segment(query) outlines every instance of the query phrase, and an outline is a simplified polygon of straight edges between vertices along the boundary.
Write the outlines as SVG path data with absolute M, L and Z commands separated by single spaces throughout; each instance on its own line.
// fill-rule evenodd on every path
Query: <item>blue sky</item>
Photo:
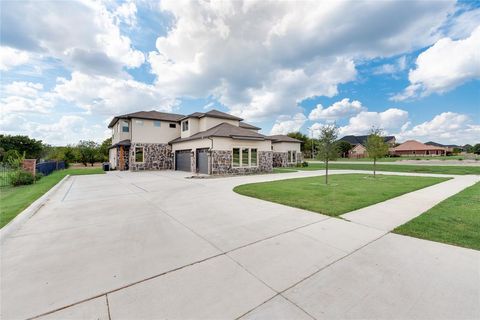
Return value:
M 155 110 L 185 114 L 215 108 L 240 116 L 246 121 L 261 127 L 264 134 L 281 134 L 297 130 L 315 136 L 322 125 L 336 122 L 341 134 L 366 134 L 373 125 L 402 140 L 412 139 L 462 144 L 480 143 L 480 1 L 393 1 L 297 2 L 237 1 L 233 2 L 123 1 L 106 0 L 102 1 L 2 1 L 0 61 L 2 116 L 0 120 L 1 133 L 28 135 L 54 145 L 75 143 L 82 139 L 101 141 L 110 135 L 106 125 L 112 116 L 142 110 Z

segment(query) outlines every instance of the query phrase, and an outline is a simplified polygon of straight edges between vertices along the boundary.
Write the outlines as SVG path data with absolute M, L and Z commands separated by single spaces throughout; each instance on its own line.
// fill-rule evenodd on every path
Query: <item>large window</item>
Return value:
M 144 147 L 135 147 L 135 162 L 139 163 L 143 163 L 144 161 Z
M 153 124 L 154 122 L 154 127 L 161 127 L 161 121 L 154 121 Z
M 240 165 L 240 149 L 238 148 L 233 148 L 233 160 L 232 158 L 233 167 L 239 167 Z
M 253 167 L 258 166 L 258 156 L 257 149 L 255 148 L 233 148 L 233 152 L 232 165 L 234 167 Z
M 257 166 L 258 165 L 257 158 L 257 150 L 256 148 L 252 148 L 250 151 L 251 160 L 251 164 L 249 165 L 253 166 Z
M 143 126 L 144 125 L 144 121 L 142 120 L 135 120 L 135 123 L 139 126 Z
M 296 151 L 292 150 L 294 151 L 288 151 L 288 162 L 291 163 L 295 163 L 296 161 Z
M 122 132 L 129 132 L 129 122 L 125 121 L 122 121 Z
M 171 128 L 176 128 L 176 124 L 174 123 L 170 123 L 169 126 Z
M 188 120 L 184 121 L 182 123 L 182 131 L 188 131 L 189 129 L 189 124 Z

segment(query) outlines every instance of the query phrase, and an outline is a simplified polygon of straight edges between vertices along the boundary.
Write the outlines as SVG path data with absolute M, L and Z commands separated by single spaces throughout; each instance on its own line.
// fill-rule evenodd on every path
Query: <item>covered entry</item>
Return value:
M 175 152 L 175 170 L 183 171 L 187 171 L 190 172 L 191 170 L 191 150 L 179 150 Z
M 196 169 L 198 173 L 208 174 L 208 148 L 203 148 L 201 149 L 197 149 L 196 152 Z

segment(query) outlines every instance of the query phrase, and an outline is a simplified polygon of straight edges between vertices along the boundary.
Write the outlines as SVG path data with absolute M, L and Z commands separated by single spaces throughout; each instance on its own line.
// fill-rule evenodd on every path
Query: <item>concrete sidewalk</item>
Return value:
M 1 319 L 24 319 L 38 316 L 42 319 L 160 319 L 216 319 L 409 318 L 479 318 L 480 252 L 386 233 L 393 224 L 402 223 L 404 217 L 401 212 L 387 211 L 377 219 L 395 222 L 369 226 L 367 219 L 360 224 L 238 195 L 231 188 L 238 184 L 320 175 L 322 171 L 209 179 L 185 179 L 186 174 L 177 172 L 110 173 L 106 175 L 71 177 L 52 197 L 47 204 L 3 244 L 1 252 Z M 477 181 L 478 177 L 461 176 L 437 185 L 405 195 L 412 204 L 407 210 L 413 215 Z M 372 212 L 377 212 L 379 207 L 372 206 Z M 332 171 L 337 174 L 349 171 Z

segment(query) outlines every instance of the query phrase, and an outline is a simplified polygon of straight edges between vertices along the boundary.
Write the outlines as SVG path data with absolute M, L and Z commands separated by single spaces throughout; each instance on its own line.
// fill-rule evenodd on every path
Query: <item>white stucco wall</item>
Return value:
M 271 140 L 245 140 L 226 138 L 214 138 L 214 143 L 213 150 L 231 150 L 236 147 L 243 147 L 256 148 L 260 151 L 271 151 Z
M 211 141 L 208 139 L 198 139 L 200 140 L 184 141 L 186 142 L 174 143 L 172 146 L 172 151 L 174 152 L 178 150 L 187 150 L 189 149 L 194 150 L 200 148 L 210 148 L 211 146 Z
M 285 142 L 275 142 L 277 143 L 272 143 L 273 149 L 273 151 L 280 152 L 297 151 L 295 152 L 300 153 L 301 148 L 300 150 L 301 143 Z
M 131 139 L 131 123 L 129 127 L 129 132 L 122 132 L 122 130 L 121 123 L 126 122 L 130 123 L 130 121 L 121 119 L 112 127 L 112 144 L 118 143 L 120 141 L 124 140 Z
M 166 144 L 172 140 L 178 138 L 180 135 L 180 126 L 178 123 L 163 121 L 160 120 L 160 127 L 156 127 L 153 120 L 149 120 L 133 119 L 132 124 L 131 132 L 132 136 L 132 143 L 162 143 Z M 173 123 L 177 126 L 174 128 L 170 128 L 170 123 Z M 143 125 L 139 124 L 138 121 L 139 120 L 143 121 Z
M 190 118 L 183 120 L 180 124 L 181 138 L 184 138 L 189 137 L 199 132 L 199 119 L 195 118 Z M 183 122 L 185 121 L 188 120 L 189 122 L 189 130 L 186 131 L 182 131 L 181 128 Z
M 211 117 L 204 117 L 199 119 L 199 131 L 204 131 L 209 129 L 222 123 L 228 123 L 235 126 L 239 126 L 239 121 L 235 120 L 223 119 Z
M 112 148 L 110 149 L 109 150 L 109 161 L 111 168 L 111 169 L 115 169 L 117 165 L 117 152 L 116 148 Z

